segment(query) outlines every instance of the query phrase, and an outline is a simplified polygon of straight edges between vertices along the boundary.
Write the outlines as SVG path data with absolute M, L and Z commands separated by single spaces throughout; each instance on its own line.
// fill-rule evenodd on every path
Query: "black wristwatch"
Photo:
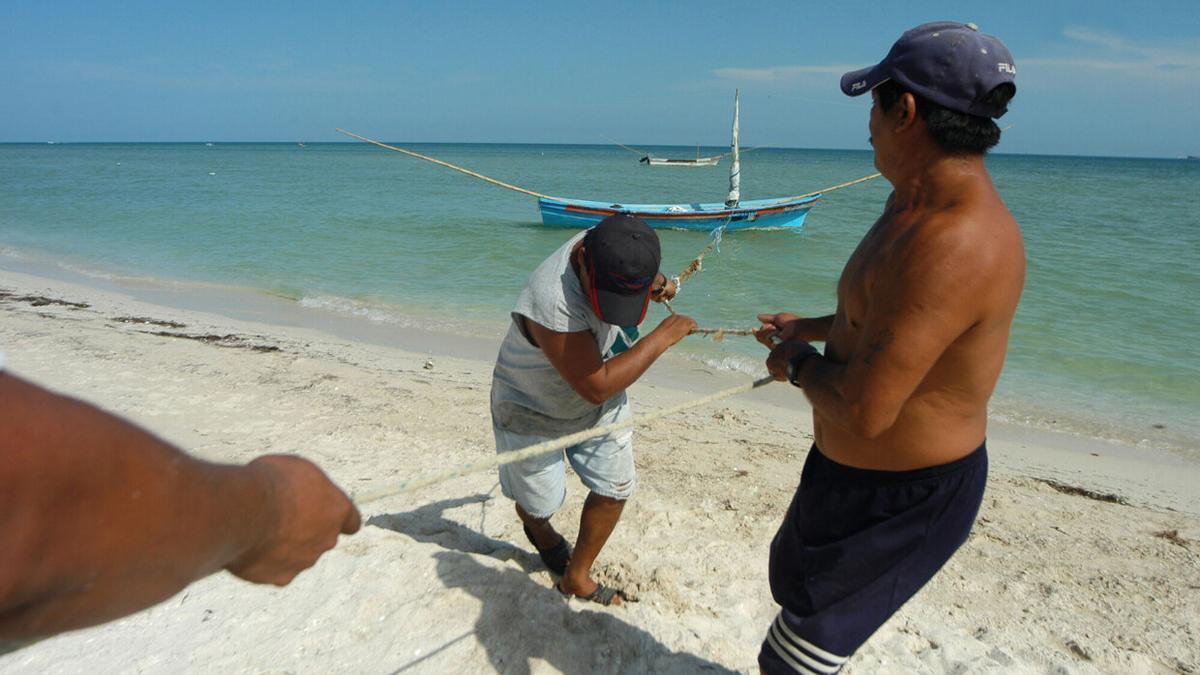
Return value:
M 788 361 L 787 379 L 793 386 L 802 387 L 798 379 L 804 362 L 810 357 L 819 353 L 816 348 L 808 344 L 808 349 L 800 352 L 793 356 Z

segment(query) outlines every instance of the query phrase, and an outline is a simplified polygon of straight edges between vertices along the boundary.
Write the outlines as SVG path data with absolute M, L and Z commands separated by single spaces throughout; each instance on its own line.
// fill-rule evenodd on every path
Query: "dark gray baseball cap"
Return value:
M 658 273 L 661 260 L 660 242 L 656 233 L 641 219 L 623 212 L 607 217 L 586 233 L 583 242 L 592 279 L 591 288 L 586 289 L 594 311 L 601 320 L 614 325 L 626 327 L 639 325 L 645 316 L 653 283 Z
M 846 95 L 857 96 L 868 92 L 885 81 L 894 80 L 907 90 L 954 111 L 982 117 L 999 118 L 1007 112 L 1006 105 L 988 101 L 988 94 L 998 85 L 1008 83 L 1015 87 L 1016 65 L 1007 47 L 997 37 L 980 32 L 975 24 L 954 22 L 934 22 L 921 25 L 906 32 L 896 41 L 885 58 L 879 64 L 844 74 L 841 79 L 841 89 Z

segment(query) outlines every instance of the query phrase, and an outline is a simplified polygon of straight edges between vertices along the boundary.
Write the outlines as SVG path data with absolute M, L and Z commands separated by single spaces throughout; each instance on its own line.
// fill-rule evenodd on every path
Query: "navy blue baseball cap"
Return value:
M 594 311 L 601 320 L 610 324 L 627 327 L 639 325 L 644 318 L 654 280 L 658 273 L 661 260 L 660 243 L 656 233 L 642 219 L 626 214 L 615 214 L 604 219 L 586 233 L 583 243 L 592 280 L 591 288 L 586 289 Z
M 996 37 L 980 32 L 974 23 L 933 22 L 921 25 L 906 32 L 896 41 L 885 58 L 876 65 L 844 74 L 841 79 L 841 89 L 846 95 L 857 96 L 866 93 L 887 80 L 893 80 L 909 91 L 954 111 L 981 117 L 1000 118 L 1007 110 L 1006 105 L 988 101 L 988 94 L 998 85 L 1008 83 L 1015 87 L 1016 66 L 1011 54 L 1005 45 Z

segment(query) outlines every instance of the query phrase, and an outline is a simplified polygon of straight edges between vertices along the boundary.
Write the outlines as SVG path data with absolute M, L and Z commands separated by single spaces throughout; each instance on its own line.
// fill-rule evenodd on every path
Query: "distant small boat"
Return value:
M 722 156 L 700 157 L 692 159 L 660 158 L 646 155 L 638 161 L 645 163 L 651 166 L 693 166 L 697 167 L 708 166 L 717 166 Z
M 649 166 L 689 166 L 696 167 L 717 166 L 724 154 L 706 157 L 700 157 L 700 149 L 698 145 L 695 159 L 681 159 L 656 157 L 635 148 L 613 141 L 617 145 L 625 149 L 640 155 L 639 163 L 645 164 Z
M 716 166 L 724 155 L 720 155 L 705 157 L 700 157 L 700 149 L 697 145 L 696 159 L 690 159 L 662 158 L 648 155 L 643 156 L 639 161 L 652 166 L 693 166 L 697 167 L 710 166 Z
M 206 147 L 212 147 L 214 144 L 210 142 L 207 142 L 205 143 Z
M 298 142 L 298 147 L 302 149 L 306 148 L 306 144 L 302 142 Z
M 1200 156 L 1190 155 L 1189 154 L 1186 158 L 1187 160 L 1196 161 L 1200 161 Z

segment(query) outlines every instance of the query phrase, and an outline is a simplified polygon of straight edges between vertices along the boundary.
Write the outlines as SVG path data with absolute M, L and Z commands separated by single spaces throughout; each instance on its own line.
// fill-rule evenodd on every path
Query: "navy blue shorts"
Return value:
M 771 545 L 769 576 L 773 598 L 782 608 L 760 649 L 759 664 L 764 673 L 834 673 L 891 616 L 931 578 L 967 539 L 982 500 L 987 476 L 987 456 L 985 443 L 967 456 L 945 465 L 904 472 L 866 470 L 844 466 L 826 458 L 814 444 L 808 456 L 796 494 Z

